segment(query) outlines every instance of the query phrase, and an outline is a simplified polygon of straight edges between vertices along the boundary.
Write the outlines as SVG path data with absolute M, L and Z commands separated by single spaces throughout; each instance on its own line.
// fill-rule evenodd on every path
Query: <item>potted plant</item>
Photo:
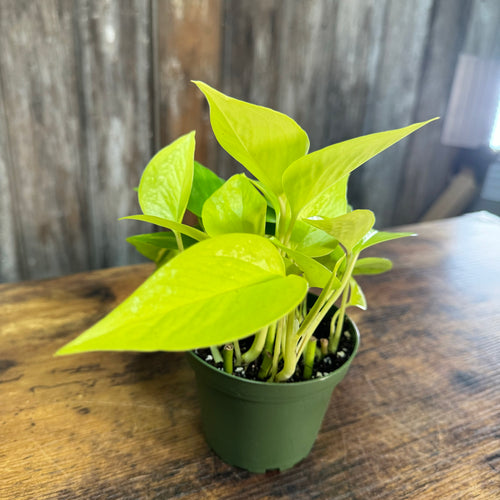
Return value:
M 227 96 L 201 82 L 195 82 L 208 100 L 213 131 L 221 146 L 253 175 L 237 174 L 225 181 L 194 160 L 195 132 L 187 133 L 157 153 L 144 170 L 138 189 L 138 200 L 144 214 L 124 217 L 153 223 L 170 231 L 129 237 L 138 250 L 156 262 L 158 268 L 133 294 L 96 324 L 59 350 L 57 355 L 102 350 L 164 351 L 190 351 L 189 360 L 195 370 L 201 401 L 204 430 L 209 444 L 226 462 L 257 472 L 291 467 L 310 452 L 334 387 L 343 378 L 359 346 L 359 332 L 345 314 L 348 307 L 366 308 L 365 297 L 354 275 L 381 273 L 392 268 L 389 259 L 360 257 L 361 251 L 376 244 L 410 234 L 375 231 L 372 211 L 351 209 L 346 198 L 348 176 L 355 168 L 428 122 L 348 140 L 308 154 L 309 137 L 296 122 L 284 114 Z M 194 228 L 182 222 L 187 209 L 198 217 L 199 225 Z M 319 297 L 307 293 L 311 287 L 320 288 Z

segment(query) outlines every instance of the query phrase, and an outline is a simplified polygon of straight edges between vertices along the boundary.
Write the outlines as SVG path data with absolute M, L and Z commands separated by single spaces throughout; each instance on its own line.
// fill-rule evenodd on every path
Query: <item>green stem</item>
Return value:
M 235 354 L 236 362 L 237 367 L 242 365 L 242 356 L 241 351 L 238 340 L 237 340 L 233 342 L 234 350 Z
M 272 365 L 271 374 L 271 380 L 276 375 L 278 368 L 278 364 L 281 352 L 281 348 L 282 340 L 284 325 L 284 318 L 281 318 L 278 323 L 275 341 L 273 353 Z
M 224 371 L 230 374 L 234 373 L 233 372 L 233 345 L 231 344 L 226 344 L 223 349 L 223 361 Z
M 273 322 L 269 327 L 265 342 L 264 351 L 266 352 L 272 353 L 276 335 L 277 326 L 277 322 Z
M 338 345 L 342 331 L 344 320 L 346 305 L 349 292 L 349 283 L 345 288 L 342 297 L 341 305 L 338 311 L 338 316 L 334 335 L 330 339 L 330 343 L 329 348 L 331 353 L 336 353 Z
M 329 343 L 327 338 L 321 338 L 320 341 L 321 358 L 324 358 L 328 353 L 328 349 Z
M 264 327 L 254 336 L 254 340 L 251 347 L 242 356 L 242 361 L 245 365 L 249 364 L 258 358 L 262 351 L 264 347 L 267 336 L 268 327 Z
M 181 253 L 184 249 L 184 247 L 181 234 L 177 231 L 173 231 L 174 235 L 175 235 L 176 241 L 179 251 L 181 251 Z
M 331 296 L 322 300 L 318 308 L 314 307 L 319 303 L 325 289 L 323 291 L 314 305 L 309 312 L 301 327 L 297 333 L 298 337 L 302 337 L 298 349 L 297 356 L 301 355 L 309 339 L 314 333 L 314 332 L 325 315 L 334 304 L 343 292 L 345 288 L 348 284 L 356 261 L 359 253 L 349 257 L 348 257 L 346 269 L 342 278 L 341 285 Z
M 316 347 L 316 337 L 312 336 L 309 340 L 307 344 L 306 348 L 304 352 L 304 360 L 303 379 L 308 380 L 311 378 L 313 370 L 315 357 Z
M 262 363 L 258 373 L 258 376 L 259 380 L 264 380 L 267 378 L 272 366 L 272 356 L 270 351 L 265 350 L 262 357 Z
M 293 310 L 292 312 L 288 314 L 286 321 L 287 323 L 284 352 L 284 364 L 283 368 L 276 376 L 276 381 L 279 382 L 287 380 L 295 373 L 297 358 L 295 353 L 296 345 L 296 338 L 294 330 L 295 315 Z
M 213 357 L 214 361 L 216 364 L 224 362 L 221 354 L 217 346 L 210 346 L 210 350 Z

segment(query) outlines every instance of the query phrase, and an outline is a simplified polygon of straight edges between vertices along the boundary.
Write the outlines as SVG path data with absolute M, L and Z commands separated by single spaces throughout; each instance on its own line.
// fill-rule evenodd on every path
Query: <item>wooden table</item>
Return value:
M 146 498 L 231 498 L 445 499 L 500 498 L 500 220 L 485 212 L 412 226 L 421 236 L 387 243 L 375 248 L 373 252 L 393 259 L 395 269 L 389 274 L 362 279 L 369 304 L 368 311 L 353 314 L 362 332 L 362 347 L 346 379 L 335 391 L 319 437 L 309 457 L 291 471 L 257 476 L 224 464 L 209 450 L 200 432 L 200 420 L 192 374 L 182 354 L 98 353 L 55 358 L 53 352 L 101 317 L 143 281 L 152 269 L 149 265 L 117 268 L 43 281 L 0 285 L 0 499 Z

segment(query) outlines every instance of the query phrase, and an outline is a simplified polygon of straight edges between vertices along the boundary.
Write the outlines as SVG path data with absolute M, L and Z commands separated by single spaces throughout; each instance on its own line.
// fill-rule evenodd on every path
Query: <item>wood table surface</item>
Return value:
M 206 445 L 200 429 L 200 418 L 193 376 L 182 353 L 93 353 L 55 358 L 52 353 L 108 312 L 142 282 L 153 268 L 149 265 L 115 268 L 42 281 L 0 285 L 0 499 L 72 499 L 199 498 L 451 499 L 500 498 L 500 219 L 483 212 L 451 219 L 408 226 L 420 237 L 392 241 L 373 248 L 371 253 L 392 258 L 395 268 L 388 274 L 362 278 L 370 309 L 352 313 L 361 331 L 361 349 L 345 379 L 334 392 L 320 434 L 310 455 L 290 471 L 257 475 L 225 465 Z

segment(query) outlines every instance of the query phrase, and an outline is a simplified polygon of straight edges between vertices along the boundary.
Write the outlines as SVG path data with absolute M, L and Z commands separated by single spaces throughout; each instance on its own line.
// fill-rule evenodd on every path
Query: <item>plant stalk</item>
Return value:
M 272 364 L 271 375 L 271 379 L 273 379 L 277 373 L 279 360 L 280 359 L 282 339 L 284 326 L 284 318 L 280 318 L 277 328 L 275 341 L 274 346 Z
M 242 356 L 240 346 L 238 340 L 237 340 L 233 342 L 235 357 L 236 364 L 237 366 L 241 366 L 242 364 Z
M 338 315 L 336 325 L 334 336 L 330 336 L 329 349 L 331 353 L 336 353 L 338 346 L 343 327 L 347 300 L 349 293 L 349 283 L 345 288 L 342 295 L 342 299 L 340 307 L 338 311 Z
M 230 374 L 234 373 L 233 372 L 233 353 L 234 349 L 232 344 L 226 344 L 223 349 L 223 363 L 224 371 Z
M 217 346 L 210 346 L 210 350 L 215 363 L 218 364 L 223 362 L 223 358 Z
M 313 370 L 316 350 L 317 341 L 316 337 L 312 336 L 309 340 L 307 344 L 306 348 L 304 352 L 304 360 L 303 379 L 308 380 L 311 378 Z
M 256 360 L 262 352 L 266 341 L 268 329 L 270 327 L 265 327 L 260 330 L 255 336 L 251 347 L 242 356 L 242 360 L 243 364 L 247 365 Z
M 288 380 L 294 373 L 296 368 L 297 358 L 295 353 L 296 345 L 296 339 L 294 329 L 295 315 L 293 310 L 286 318 L 286 328 L 284 352 L 284 365 L 282 370 L 275 377 L 277 382 Z
M 325 315 L 342 293 L 349 282 L 356 261 L 359 253 L 348 258 L 346 269 L 342 278 L 341 285 L 331 296 L 325 299 L 324 297 L 320 304 L 323 293 L 326 289 L 323 290 L 313 307 L 309 312 L 301 327 L 297 333 L 297 337 L 302 337 L 298 349 L 297 356 L 301 355 L 309 339 L 312 335 Z M 315 307 L 319 302 L 319 307 Z M 332 277 L 331 281 L 333 281 L 333 272 Z
M 173 231 L 174 235 L 175 235 L 176 241 L 179 251 L 184 251 L 184 247 L 181 234 L 179 232 L 175 231 Z
M 259 370 L 258 375 L 259 380 L 265 380 L 268 376 L 272 366 L 272 363 L 273 359 L 270 351 L 265 350 L 262 356 L 262 363 Z

